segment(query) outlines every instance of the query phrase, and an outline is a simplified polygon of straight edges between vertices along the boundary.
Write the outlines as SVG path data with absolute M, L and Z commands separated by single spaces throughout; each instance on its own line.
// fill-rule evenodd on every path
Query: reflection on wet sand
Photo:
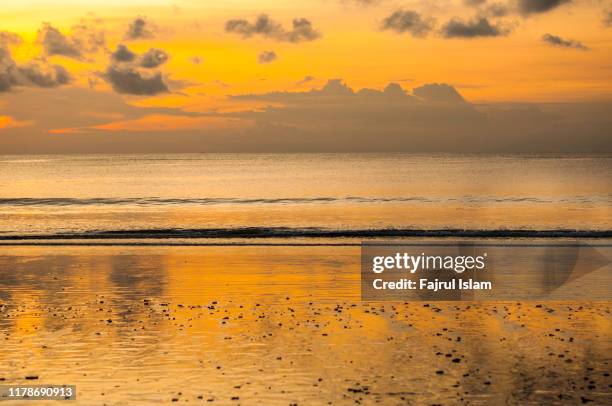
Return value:
M 33 383 L 25 376 L 37 376 L 37 384 L 77 384 L 77 405 L 147 405 L 159 403 L 271 404 L 523 404 L 578 403 L 609 404 L 612 400 L 609 359 L 611 351 L 609 303 L 467 303 L 362 303 L 359 299 L 359 247 L 64 247 L 5 247 L 0 258 L 0 378 L 3 384 Z

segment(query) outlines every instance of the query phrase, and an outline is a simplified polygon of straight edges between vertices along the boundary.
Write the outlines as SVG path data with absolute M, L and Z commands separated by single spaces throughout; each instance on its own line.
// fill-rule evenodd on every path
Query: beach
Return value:
M 3 384 L 76 384 L 78 405 L 167 404 L 415 404 L 610 404 L 610 302 L 362 302 L 359 295 L 359 248 L 348 247 L 29 247 L 4 247 L 0 256 L 1 328 L 0 378 Z

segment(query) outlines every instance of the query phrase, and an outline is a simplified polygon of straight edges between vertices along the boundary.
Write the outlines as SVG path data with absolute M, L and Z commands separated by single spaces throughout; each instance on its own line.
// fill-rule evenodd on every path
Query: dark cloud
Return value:
M 261 64 L 265 64 L 270 63 L 276 60 L 277 56 L 275 52 L 273 51 L 262 51 L 258 56 L 258 62 Z
M 353 90 L 345 83 L 340 79 L 332 79 L 327 82 L 327 84 L 321 89 L 320 93 L 327 95 L 350 95 L 354 94 Z
M 79 42 L 78 41 L 63 34 L 56 28 L 46 22 L 38 32 L 37 37 L 43 48 L 45 54 L 50 56 L 55 55 L 60 55 L 80 59 L 82 55 Z
M 249 130 L 224 138 L 231 146 L 225 145 L 225 151 L 286 151 L 297 152 L 314 151 L 321 152 L 344 151 L 481 152 L 542 152 L 610 150 L 609 139 L 609 103 L 587 105 L 549 104 L 542 106 L 523 104 L 478 106 L 466 101 L 452 85 L 441 83 L 427 84 L 414 89 L 411 94 L 395 83 L 391 83 L 384 89 L 363 89 L 355 91 L 338 79 L 333 79 L 320 89 L 297 92 L 276 92 L 246 95 L 234 95 L 232 99 L 256 101 L 268 106 L 248 111 L 227 113 L 223 116 L 243 119 L 256 124 Z
M 30 62 L 23 65 L 18 65 L 13 59 L 9 50 L 0 44 L 0 92 L 5 92 L 10 90 L 14 87 L 32 87 L 51 88 L 66 84 L 70 82 L 70 75 L 66 69 L 59 65 L 35 62 Z
M 140 61 L 140 66 L 146 68 L 154 68 L 160 66 L 168 60 L 168 54 L 164 51 L 160 49 L 151 48 L 141 56 Z
M 26 65 L 19 67 L 19 71 L 26 81 L 35 86 L 49 88 L 67 84 L 70 80 L 70 75 L 66 69 L 59 65 L 43 66 L 35 63 L 31 63 Z
M 390 82 L 383 90 L 383 94 L 387 96 L 393 96 L 402 97 L 406 96 L 406 93 L 404 89 L 398 83 Z
M 547 12 L 560 6 L 569 3 L 573 0 L 518 0 L 518 7 L 520 12 L 526 15 Z
M 5 31 L 0 31 L 0 48 L 5 48 L 11 45 L 16 45 L 21 44 L 23 40 L 22 39 L 19 35 L 11 32 Z
M 151 48 L 143 54 L 138 55 L 130 50 L 127 46 L 121 44 L 117 46 L 117 48 L 111 55 L 111 61 L 114 63 L 121 63 L 124 68 L 127 64 L 130 67 L 140 67 L 149 69 L 159 67 L 167 61 L 169 57 L 167 53 L 163 50 L 155 48 Z
M 573 48 L 583 50 L 589 50 L 585 45 L 578 41 L 570 39 L 564 39 L 558 36 L 547 33 L 542 36 L 542 40 L 546 43 L 553 46 L 567 48 Z
M 488 37 L 495 37 L 507 35 L 509 31 L 496 24 L 497 25 L 492 24 L 486 17 L 478 17 L 467 22 L 457 18 L 452 19 L 442 27 L 441 31 L 443 36 L 447 38 L 465 38 Z
M 142 72 L 135 68 L 131 67 L 125 68 L 120 68 L 111 64 L 107 69 L 102 76 L 112 87 L 117 93 L 147 96 L 156 95 L 156 94 L 168 92 L 169 90 L 162 77 L 161 73 L 158 72 L 154 73 Z
M 418 97 L 424 100 L 436 102 L 463 102 L 465 101 L 453 86 L 446 84 L 433 83 L 431 84 L 427 84 L 413 89 L 413 94 Z
M 285 103 L 289 105 L 302 104 L 324 105 L 330 103 L 334 103 L 343 101 L 348 103 L 352 102 L 364 102 L 368 100 L 378 103 L 385 103 L 386 98 L 401 97 L 402 101 L 408 103 L 413 103 L 426 99 L 421 97 L 417 98 L 406 93 L 398 83 L 390 83 L 382 90 L 364 88 L 356 92 L 340 79 L 331 79 L 321 88 L 303 92 L 275 92 L 260 94 L 235 95 L 229 97 L 239 100 L 254 100 Z M 301 82 L 307 82 L 313 80 L 313 77 L 308 76 Z M 458 100 L 448 100 L 453 102 Z
M 109 83 L 117 93 L 147 96 L 168 92 L 169 90 L 167 83 L 161 73 L 153 69 L 157 68 L 167 61 L 168 55 L 164 50 L 151 48 L 140 56 L 131 51 L 124 45 L 118 45 L 117 49 L 111 54 L 111 62 L 105 72 L 99 74 L 99 76 Z
M 260 15 L 254 23 L 251 23 L 244 19 L 236 19 L 228 20 L 225 25 L 225 31 L 227 32 L 240 34 L 245 37 L 249 37 L 258 34 L 268 37 L 275 37 L 282 36 L 285 31 L 281 24 L 272 20 L 266 15 Z
M 136 54 L 129 50 L 128 47 L 122 44 L 119 44 L 116 49 L 111 55 L 112 60 L 116 62 L 132 62 L 136 58 Z
M 44 23 L 37 33 L 37 42 L 41 44 L 43 51 L 46 56 L 60 55 L 77 59 L 82 59 L 84 53 L 95 52 L 105 47 L 105 32 L 97 26 L 99 21 L 82 20 L 79 24 L 72 26 L 70 35 L 65 34 L 55 27 L 48 23 Z
M 267 137 L 273 137 L 280 143 L 276 148 L 287 148 L 287 141 L 282 141 L 282 134 L 301 134 L 290 142 L 298 142 L 303 138 L 304 144 L 292 147 L 320 150 L 378 150 L 381 145 L 392 148 L 398 144 L 420 146 L 424 143 L 435 145 L 427 137 L 440 133 L 441 128 L 448 129 L 473 122 L 480 122 L 483 117 L 460 97 L 449 97 L 452 92 L 441 85 L 434 85 L 435 89 L 426 86 L 418 91 L 419 95 L 409 95 L 398 83 L 390 83 L 383 90 L 373 89 L 361 89 L 356 92 L 340 79 L 331 79 L 321 88 L 303 92 L 276 92 L 254 95 L 235 95 L 232 99 L 258 101 L 274 104 L 262 110 L 230 114 L 245 119 L 255 121 L 259 127 L 268 131 Z
M 314 29 L 310 21 L 304 18 L 297 18 L 292 21 L 292 30 L 287 30 L 279 23 L 271 19 L 267 15 L 262 14 L 252 23 L 243 19 L 233 19 L 226 22 L 225 27 L 225 31 L 229 33 L 235 33 L 241 35 L 246 38 L 256 35 L 260 35 L 268 38 L 295 43 L 306 41 L 312 41 L 321 37 L 320 32 Z
M 310 100 L 316 100 L 321 101 L 327 99 L 332 99 L 338 97 L 352 96 L 354 94 L 353 90 L 349 87 L 340 79 L 332 79 L 327 82 L 323 88 L 306 92 L 274 92 L 262 94 L 251 94 L 230 96 L 230 98 L 238 100 L 254 100 L 278 102 L 287 102 L 291 103 L 296 102 L 307 102 Z
M 288 40 L 295 43 L 303 41 L 312 41 L 321 37 L 321 33 L 313 28 L 311 23 L 308 19 L 304 18 L 300 18 L 298 19 L 294 19 L 292 23 L 293 25 L 293 30 L 288 32 L 287 35 Z
M 0 138 L 0 150 L 6 153 L 57 153 L 208 152 L 440 152 L 497 153 L 534 152 L 612 153 L 609 137 L 611 102 L 547 104 L 540 105 L 521 103 L 476 105 L 466 101 L 431 101 L 431 85 L 420 86 L 427 89 L 423 98 L 423 90 L 408 92 L 396 84 L 389 84 L 384 90 L 364 89 L 354 91 L 340 80 L 334 80 L 322 88 L 299 92 L 279 92 L 251 95 L 236 95 L 233 99 L 258 101 L 256 108 L 244 111 L 195 113 L 174 108 L 140 107 L 127 102 L 119 94 L 66 85 L 49 93 L 29 88 L 3 95 L 3 113 L 19 121 L 32 122 L 28 127 L 19 127 L 2 130 L 6 136 Z M 210 129 L 205 126 L 186 129 L 164 128 L 133 132 L 129 130 L 106 131 L 97 128 L 118 121 L 137 121 L 152 115 L 163 115 L 183 117 L 208 117 L 239 123 L 239 128 Z M 440 83 L 433 88 L 445 87 Z
M 0 92 L 4 92 L 10 90 L 14 86 L 19 84 L 18 70 L 16 64 L 13 60 L 8 50 L 0 47 Z
M 130 40 L 135 40 L 145 38 L 149 38 L 153 37 L 155 29 L 151 25 L 144 17 L 138 17 L 130 23 L 126 32 L 123 39 Z
M 383 20 L 382 27 L 383 30 L 391 30 L 400 33 L 408 32 L 416 37 L 425 37 L 433 28 L 435 21 L 431 18 L 424 18 L 417 12 L 409 10 L 397 10 Z

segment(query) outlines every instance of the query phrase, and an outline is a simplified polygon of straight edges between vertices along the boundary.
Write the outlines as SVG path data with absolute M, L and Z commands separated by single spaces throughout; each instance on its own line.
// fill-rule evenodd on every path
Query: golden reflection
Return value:
M 210 400 L 221 403 L 314 404 L 322 401 L 337 404 L 360 402 L 409 403 L 426 399 L 447 402 L 459 396 L 470 401 L 500 402 L 509 397 L 518 403 L 551 401 L 582 380 L 585 366 L 589 366 L 588 376 L 599 385 L 604 385 L 605 359 L 610 350 L 609 302 L 596 304 L 560 302 L 551 304 L 454 302 L 366 303 L 359 300 L 359 248 L 349 247 L 139 247 L 107 247 L 71 248 L 18 247 L 5 249 L 0 257 L 0 328 L 4 351 L 0 352 L 0 378 L 11 384 L 25 382 L 25 375 L 37 375 L 40 383 L 70 383 L 78 385 L 77 404 L 143 404 Z M 606 392 L 593 392 L 585 388 L 571 392 L 603 400 Z M 562 381 L 544 373 L 551 368 L 564 371 Z

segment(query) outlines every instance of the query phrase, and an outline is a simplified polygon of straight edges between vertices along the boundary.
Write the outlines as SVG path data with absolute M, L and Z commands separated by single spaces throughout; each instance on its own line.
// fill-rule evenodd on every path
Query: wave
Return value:
M 0 198 L 0 206 L 58 206 L 62 207 L 79 206 L 104 206 L 127 205 L 133 206 L 202 205 L 236 204 L 240 205 L 259 204 L 309 204 L 332 203 L 405 203 L 413 202 L 420 203 L 447 203 L 451 202 L 471 204 L 514 203 L 546 203 L 553 204 L 564 203 L 585 204 L 608 203 L 612 202 L 612 195 L 606 196 L 577 196 L 558 198 L 520 197 L 503 197 L 469 196 L 457 197 L 425 197 L 421 196 L 399 197 L 361 197 L 357 196 L 337 197 L 304 197 L 282 198 L 167 198 L 152 197 L 124 198 Z
M 33 235 L 0 235 L 0 241 L 39 240 L 104 240 L 151 239 L 245 239 L 278 238 L 290 239 L 295 238 L 390 238 L 413 237 L 457 237 L 482 238 L 612 238 L 612 230 L 584 230 L 562 229 L 540 230 L 516 229 L 398 229 L 394 228 L 376 229 L 336 229 L 314 228 L 260 227 L 245 227 L 243 228 L 225 228 L 183 229 L 179 228 L 95 231 L 78 233 L 41 234 Z

